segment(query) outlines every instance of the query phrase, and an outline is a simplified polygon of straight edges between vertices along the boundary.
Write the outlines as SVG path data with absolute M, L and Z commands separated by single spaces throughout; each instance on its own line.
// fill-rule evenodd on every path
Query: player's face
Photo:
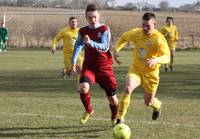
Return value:
M 86 13 L 86 18 L 89 24 L 90 25 L 94 27 L 95 27 L 95 25 L 99 23 L 99 15 L 98 11 L 91 11 Z
M 77 27 L 77 19 L 73 19 L 69 21 L 69 24 L 72 29 L 78 28 Z
M 151 19 L 147 21 L 143 20 L 142 23 L 143 21 L 143 30 L 145 35 L 150 35 L 154 29 L 156 24 L 155 19 Z
M 173 24 L 173 20 L 172 19 L 168 19 L 166 22 L 168 26 L 172 25 Z

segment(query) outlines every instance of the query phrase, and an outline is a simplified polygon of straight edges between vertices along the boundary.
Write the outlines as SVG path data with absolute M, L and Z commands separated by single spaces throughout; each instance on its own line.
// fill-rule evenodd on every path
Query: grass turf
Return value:
M 60 77 L 60 71 L 63 66 L 62 61 L 62 53 L 60 50 L 53 56 L 50 51 L 28 50 L 10 50 L 6 53 L 0 53 L 0 138 L 12 138 L 33 139 L 37 138 L 68 139 L 112 139 L 112 128 L 110 120 L 110 112 L 107 100 L 103 91 L 98 85 L 93 86 L 91 90 L 91 98 L 95 113 L 86 126 L 79 125 L 79 119 L 83 112 L 83 108 L 79 99 L 79 95 L 76 91 L 76 87 L 75 74 L 65 80 Z M 191 50 L 187 51 L 177 51 L 175 59 L 175 67 L 173 72 L 164 72 L 164 67 L 161 67 L 161 78 L 160 85 L 158 89 L 157 97 L 163 102 L 162 114 L 158 121 L 152 122 L 151 117 L 152 110 L 143 104 L 143 93 L 140 87 L 136 89 L 132 99 L 126 119 L 126 123 L 131 128 L 132 134 L 131 139 L 196 139 L 200 138 L 200 106 L 199 102 L 200 98 L 200 55 L 199 50 Z M 118 97 L 122 91 L 129 61 L 131 57 L 131 51 L 122 51 L 120 59 L 124 62 L 121 66 L 114 64 L 115 71 L 118 82 Z

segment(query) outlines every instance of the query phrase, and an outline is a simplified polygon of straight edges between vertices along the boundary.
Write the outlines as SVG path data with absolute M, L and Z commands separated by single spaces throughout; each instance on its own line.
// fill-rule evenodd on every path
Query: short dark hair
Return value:
M 73 16 L 69 18 L 69 22 L 74 19 L 78 20 L 77 19 L 77 18 Z
M 85 13 L 90 12 L 97 11 L 97 8 L 95 4 L 88 4 L 86 8 L 86 9 Z
M 142 18 L 143 20 L 148 21 L 151 19 L 156 19 L 156 18 L 155 14 L 150 12 L 146 12 L 146 14 L 145 12 Z
M 173 21 L 174 21 L 173 17 L 168 17 L 167 16 L 166 21 L 170 19 Z

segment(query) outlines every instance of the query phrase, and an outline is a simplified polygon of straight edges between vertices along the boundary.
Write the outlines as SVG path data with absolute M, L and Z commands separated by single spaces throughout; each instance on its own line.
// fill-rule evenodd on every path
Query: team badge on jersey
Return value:
M 149 40 L 147 40 L 146 45 L 148 46 L 152 46 L 152 42 Z
M 144 48 L 139 48 L 138 50 L 139 58 L 144 59 L 145 58 L 147 54 Z

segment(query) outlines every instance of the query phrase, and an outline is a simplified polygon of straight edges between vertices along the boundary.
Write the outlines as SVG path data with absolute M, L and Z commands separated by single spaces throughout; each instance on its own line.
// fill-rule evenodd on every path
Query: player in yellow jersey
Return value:
M 71 75 L 72 67 L 71 61 L 74 49 L 75 42 L 78 36 L 78 32 L 79 30 L 77 20 L 75 17 L 70 17 L 69 20 L 69 27 L 67 27 L 63 29 L 59 32 L 57 34 L 53 40 L 52 47 L 52 53 L 55 53 L 56 51 L 56 46 L 58 42 L 62 39 L 64 44 L 63 51 L 64 58 L 64 62 L 65 68 L 63 70 L 63 76 L 65 79 L 67 74 L 69 76 Z M 77 80 L 79 81 L 81 71 L 82 67 L 83 60 L 83 56 L 80 54 L 78 58 L 77 65 L 77 71 L 78 75 Z
M 178 39 L 178 33 L 177 28 L 174 24 L 173 26 L 174 20 L 172 17 L 167 17 L 166 20 L 166 25 L 163 26 L 160 30 L 160 31 L 165 37 L 167 41 L 170 51 L 170 60 L 169 67 L 171 71 L 173 70 L 173 66 L 175 53 L 175 50 Z M 165 64 L 165 71 L 169 70 L 168 69 L 168 64 Z
M 135 47 L 133 51 L 133 63 L 129 67 L 128 74 L 127 74 L 125 87 L 120 100 L 120 105 L 119 112 L 117 118 L 117 123 L 123 122 L 129 106 L 130 102 L 130 98 L 132 93 L 134 89 L 140 85 L 144 88 L 144 101 L 146 105 L 152 107 L 153 109 L 152 119 L 155 120 L 159 117 L 161 110 L 161 102 L 155 96 L 159 82 L 159 70 L 160 64 L 165 64 L 169 62 L 170 58 L 170 53 L 167 44 L 166 40 L 160 32 L 155 29 L 156 22 L 156 18 L 154 14 L 148 12 L 143 15 L 142 20 L 142 28 L 136 28 L 128 31 L 123 34 L 118 40 L 117 45 L 114 49 L 114 58 L 117 63 L 120 64 L 119 57 L 119 53 L 121 49 L 125 46 L 127 42 L 131 42 Z

